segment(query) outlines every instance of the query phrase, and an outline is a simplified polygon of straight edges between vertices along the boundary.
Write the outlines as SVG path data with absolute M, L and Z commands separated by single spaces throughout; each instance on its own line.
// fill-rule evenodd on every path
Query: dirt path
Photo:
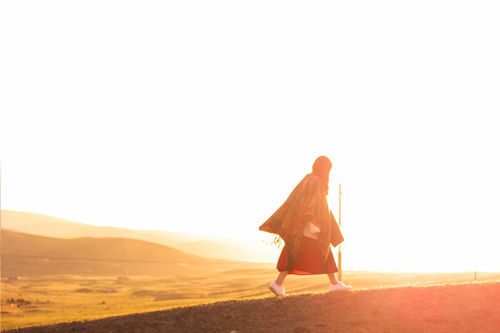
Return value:
M 176 332 L 365 332 L 500 332 L 500 283 L 477 284 L 362 290 L 323 294 L 293 296 L 281 299 L 275 298 L 225 302 L 139 314 L 108 318 L 92 321 L 67 323 L 49 326 L 27 328 L 8 332 Z

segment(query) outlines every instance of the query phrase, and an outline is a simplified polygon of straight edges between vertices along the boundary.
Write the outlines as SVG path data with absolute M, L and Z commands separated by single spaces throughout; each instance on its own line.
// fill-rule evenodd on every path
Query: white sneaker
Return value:
M 276 296 L 280 297 L 284 297 L 288 296 L 285 292 L 285 290 L 283 286 L 279 286 L 276 282 L 272 282 L 269 286 L 270 291 L 274 293 Z
M 329 287 L 330 291 L 337 291 L 348 290 L 352 288 L 352 286 L 345 285 L 343 282 L 339 281 L 335 284 L 330 284 Z

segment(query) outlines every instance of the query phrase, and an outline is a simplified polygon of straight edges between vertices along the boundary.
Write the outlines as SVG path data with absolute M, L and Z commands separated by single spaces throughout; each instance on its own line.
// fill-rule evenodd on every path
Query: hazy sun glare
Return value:
M 273 213 L 307 172 L 318 155 L 328 155 L 333 162 L 329 201 L 334 213 L 338 215 L 338 182 L 343 188 L 344 269 L 422 271 L 500 270 L 498 259 L 500 165 L 498 119 L 500 82 L 499 5 L 495 2 L 421 1 L 413 4 L 394 1 L 333 3 L 329 2 L 237 1 L 98 1 L 76 3 L 63 1 L 2 2 L 0 13 L 0 123 L 2 208 L 40 213 L 91 224 L 211 234 L 250 239 L 269 239 L 256 228 Z

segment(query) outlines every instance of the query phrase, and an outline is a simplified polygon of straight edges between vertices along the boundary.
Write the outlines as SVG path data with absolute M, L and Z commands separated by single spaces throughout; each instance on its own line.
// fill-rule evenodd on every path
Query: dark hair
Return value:
M 332 164 L 330 160 L 325 156 L 319 156 L 315 161 L 312 167 L 313 173 L 317 174 L 319 175 L 324 174 L 329 172 L 332 166 Z
M 315 161 L 312 168 L 313 172 L 312 173 L 316 175 L 321 179 L 323 180 L 326 192 L 327 195 L 328 193 L 329 185 L 329 175 L 332 165 L 331 161 L 325 156 L 319 156 Z

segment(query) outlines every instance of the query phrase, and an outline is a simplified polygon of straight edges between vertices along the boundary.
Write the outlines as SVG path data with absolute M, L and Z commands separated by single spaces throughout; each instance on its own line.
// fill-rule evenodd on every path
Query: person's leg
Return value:
M 285 279 L 288 273 L 288 271 L 281 271 L 278 276 L 276 280 L 275 281 L 276 284 L 280 286 L 282 286 Z
M 285 292 L 285 287 L 284 289 L 283 284 L 284 280 L 288 273 L 288 271 L 280 271 L 280 272 L 276 280 L 272 282 L 269 286 L 269 288 L 276 296 L 280 297 L 284 297 L 288 296 Z
M 327 274 L 330 281 L 330 284 L 334 285 L 338 282 L 337 281 L 335 277 L 335 273 L 330 273 L 328 274 Z
M 337 281 L 335 277 L 335 273 L 330 273 L 328 275 L 330 282 L 330 291 L 335 291 L 348 290 L 352 288 L 351 286 L 346 285 L 341 281 Z

